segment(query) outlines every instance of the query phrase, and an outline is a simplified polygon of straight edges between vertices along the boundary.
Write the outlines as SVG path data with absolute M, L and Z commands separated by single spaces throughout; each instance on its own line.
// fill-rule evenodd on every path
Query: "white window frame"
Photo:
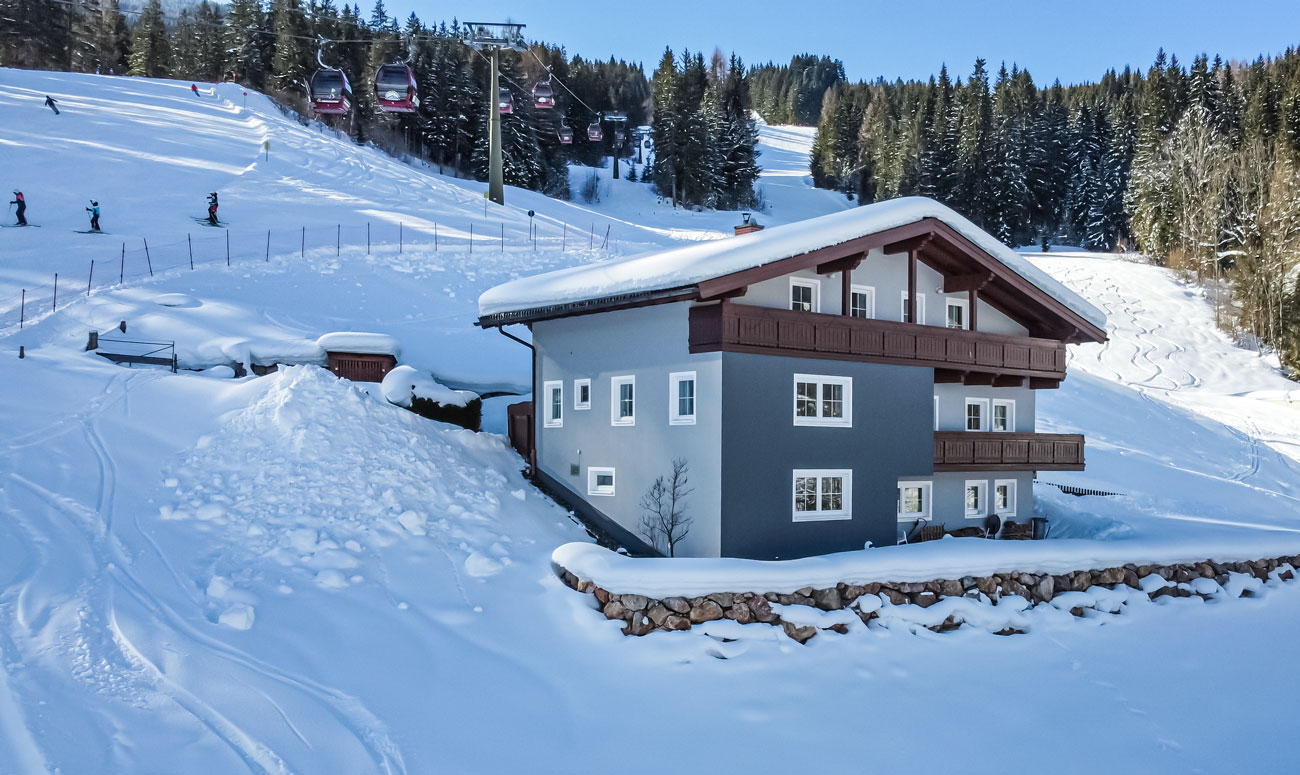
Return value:
M 812 310 L 806 310 L 818 314 L 820 311 L 820 290 L 821 284 L 819 280 L 792 276 L 789 280 L 790 286 L 787 297 L 787 306 L 794 311 L 804 311 L 802 310 L 793 310 L 793 289 L 797 286 L 812 288 Z
M 870 319 L 875 318 L 875 289 L 873 286 L 850 284 L 850 310 L 852 310 L 853 302 L 852 298 L 854 294 L 864 294 L 867 298 L 867 303 L 865 319 Z
M 989 430 L 991 418 L 990 413 L 990 401 L 986 398 L 980 398 L 966 397 L 963 406 L 962 430 L 970 432 L 986 432 Z M 969 407 L 977 404 L 980 408 L 980 427 L 975 429 L 969 428 Z
M 588 378 L 574 379 L 574 410 L 578 411 L 589 410 L 591 407 L 591 380 Z M 587 400 L 584 404 L 581 400 L 581 390 L 584 386 L 587 390 Z
M 987 516 L 989 512 L 989 486 L 987 480 L 966 480 L 963 490 L 963 507 L 966 519 L 978 519 Z M 966 506 L 966 499 L 967 491 L 973 487 L 978 490 L 978 506 L 973 510 Z
M 933 490 L 932 482 L 927 480 L 900 480 L 898 483 L 896 513 L 899 522 L 914 521 L 920 519 L 930 519 L 933 512 L 933 504 L 932 500 Z M 903 489 L 913 487 L 918 487 L 922 489 L 923 510 L 919 512 L 903 512 Z
M 607 474 L 614 480 L 615 476 L 615 469 L 611 467 L 588 467 L 588 496 L 615 496 L 615 483 L 612 481 L 610 485 L 606 487 L 597 484 L 597 476 Z
M 563 427 L 563 381 L 545 381 L 543 394 L 545 400 L 544 428 L 558 428 Z M 557 408 L 552 398 L 552 393 L 555 389 L 559 391 L 559 403 Z M 553 417 L 551 413 L 556 407 L 559 411 L 559 417 Z
M 611 376 L 611 426 L 634 426 L 636 410 L 636 381 L 634 375 Z M 632 415 L 625 417 L 620 416 L 621 400 L 621 392 L 620 387 L 625 384 L 632 385 Z
M 955 298 L 947 297 L 945 307 L 945 315 L 944 326 L 951 328 L 955 328 L 950 325 L 948 317 L 948 309 L 952 307 L 959 307 L 962 311 L 961 325 L 960 330 L 969 330 L 970 318 L 969 299 Z
M 1016 479 L 998 479 L 994 481 L 993 497 L 990 503 L 991 511 L 1001 517 L 1012 517 L 1016 516 L 1017 509 L 1018 483 Z M 1008 486 L 1008 505 L 1006 509 L 997 509 L 997 488 L 1002 486 Z
M 926 320 L 925 311 L 925 294 L 917 292 L 917 319 L 920 325 L 924 325 Z M 907 311 L 908 291 L 904 290 L 901 293 L 902 306 L 900 310 L 900 322 L 907 322 Z
M 939 430 L 939 397 L 936 395 L 934 398 L 934 430 L 937 431 Z
M 1003 432 L 1015 432 L 1016 428 L 1016 415 L 1015 400 L 1009 399 L 992 399 L 988 423 L 990 431 Z M 995 426 L 996 410 L 1000 407 L 1007 407 L 1007 429 L 999 431 Z
M 792 409 L 793 425 L 798 426 L 831 427 L 852 427 L 853 413 L 853 377 L 804 374 L 797 373 L 793 375 L 792 392 Z M 843 417 L 826 418 L 822 416 L 823 406 L 823 387 L 828 384 L 835 384 L 843 387 Z M 817 383 L 816 409 L 817 415 L 813 417 L 800 416 L 798 412 L 799 403 L 798 386 L 800 382 Z
M 797 522 L 847 520 L 852 517 L 852 469 L 793 469 L 791 497 L 792 521 Z M 840 478 L 842 483 L 841 508 L 833 511 L 825 511 L 821 509 L 822 486 L 824 478 Z M 799 478 L 816 478 L 815 496 L 817 508 L 815 511 L 799 511 L 796 507 L 797 487 Z
M 698 412 L 698 382 L 695 371 L 675 372 L 669 374 L 669 425 L 695 425 Z M 689 415 L 680 415 L 679 410 L 679 384 L 688 380 L 693 384 L 692 391 L 692 407 L 693 413 Z

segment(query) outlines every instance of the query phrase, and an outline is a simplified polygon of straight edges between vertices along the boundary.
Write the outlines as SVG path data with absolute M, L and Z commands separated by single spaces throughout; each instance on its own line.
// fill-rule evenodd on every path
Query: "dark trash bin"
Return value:
M 1050 532 L 1049 519 L 1041 517 L 1035 517 L 1030 520 L 1031 524 L 1031 535 L 1034 540 L 1046 539 Z

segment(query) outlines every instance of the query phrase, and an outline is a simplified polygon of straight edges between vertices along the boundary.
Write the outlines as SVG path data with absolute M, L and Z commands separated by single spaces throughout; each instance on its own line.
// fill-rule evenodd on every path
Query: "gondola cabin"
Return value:
M 388 112 L 408 113 L 415 112 L 419 105 L 416 80 L 410 67 L 401 63 L 391 63 L 380 66 L 376 72 L 374 80 L 377 101 L 381 111 Z
M 498 102 L 499 112 L 502 114 L 512 114 L 514 110 L 513 94 L 507 88 L 499 88 Z
M 599 122 L 592 122 L 588 128 L 588 140 L 595 142 L 603 141 L 603 130 Z
M 549 81 L 541 81 L 533 86 L 533 103 L 535 108 L 546 109 L 553 109 L 555 106 L 554 93 Z
M 344 72 L 338 69 L 326 68 L 317 70 L 313 75 L 309 84 L 310 96 L 314 111 L 319 114 L 343 115 L 350 111 L 352 103 L 352 94 L 348 80 Z
M 574 140 L 574 133 L 571 127 L 565 126 L 561 126 L 557 131 L 558 138 L 560 143 L 566 145 L 572 144 Z

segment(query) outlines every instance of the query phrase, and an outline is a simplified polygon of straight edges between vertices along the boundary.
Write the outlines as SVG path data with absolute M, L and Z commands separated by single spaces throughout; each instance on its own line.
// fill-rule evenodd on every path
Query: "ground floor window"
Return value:
M 615 492 L 615 468 L 605 468 L 589 467 L 588 472 L 588 494 L 594 496 L 613 496 Z
M 968 480 L 965 484 L 965 517 L 970 518 L 981 518 L 987 514 L 987 489 L 988 483 L 984 481 Z
M 932 484 L 928 481 L 899 481 L 898 488 L 897 517 L 901 521 L 905 521 L 930 518 L 931 512 L 931 500 Z
M 678 425 L 696 424 L 696 372 L 691 372 L 677 372 L 669 374 L 669 424 Z
M 797 522 L 842 519 L 851 519 L 852 471 L 848 470 L 796 469 L 793 473 L 793 520 Z
M 546 398 L 546 406 L 544 420 L 544 427 L 562 427 L 563 385 L 562 381 L 546 381 L 544 385 L 544 394 Z
M 1015 516 L 1016 512 L 1017 482 L 1013 480 L 996 480 L 994 486 L 993 506 L 994 512 L 1000 516 Z

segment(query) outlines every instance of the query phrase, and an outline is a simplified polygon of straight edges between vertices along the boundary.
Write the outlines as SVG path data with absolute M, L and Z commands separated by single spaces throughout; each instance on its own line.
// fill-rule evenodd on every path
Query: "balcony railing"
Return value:
M 690 311 L 690 352 L 751 352 L 787 356 L 927 366 L 964 376 L 974 373 L 1003 377 L 1047 380 L 1046 388 L 1065 378 L 1065 344 L 1060 341 L 827 314 L 723 302 L 694 305 Z
M 935 431 L 934 436 L 934 472 L 1016 470 L 1084 470 L 1084 436 L 1077 434 L 1053 434 L 950 431 Z

